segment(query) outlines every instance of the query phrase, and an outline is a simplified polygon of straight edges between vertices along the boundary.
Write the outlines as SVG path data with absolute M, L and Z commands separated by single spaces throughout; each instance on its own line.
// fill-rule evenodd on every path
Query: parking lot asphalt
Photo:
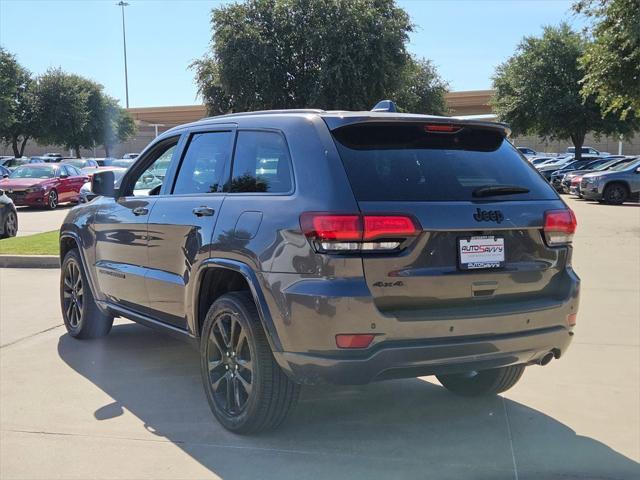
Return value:
M 230 478 L 322 478 L 551 479 L 555 478 L 640 479 L 640 205 L 607 206 L 568 199 L 578 218 L 579 230 L 574 242 L 574 267 L 582 279 L 582 298 L 575 339 L 565 357 L 545 367 L 529 367 L 520 383 L 500 397 L 471 400 L 452 396 L 432 378 L 388 381 L 359 387 L 306 387 L 296 411 L 281 430 L 252 437 L 238 437 L 223 430 L 211 416 L 200 382 L 197 352 L 184 343 L 129 322 L 118 321 L 108 338 L 82 342 L 71 339 L 60 325 L 57 270 L 0 270 L 0 449 L 0 478 L 27 478 Z
M 17 207 L 18 219 L 18 236 L 30 235 L 60 229 L 61 224 L 72 205 L 61 205 L 54 211 L 24 207 Z

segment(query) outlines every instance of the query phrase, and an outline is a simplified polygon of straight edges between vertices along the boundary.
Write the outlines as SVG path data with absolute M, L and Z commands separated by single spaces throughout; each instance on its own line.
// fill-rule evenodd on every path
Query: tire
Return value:
M 437 375 L 437 378 L 446 389 L 458 395 L 470 397 L 489 395 L 496 395 L 509 389 L 517 383 L 523 374 L 525 367 L 524 365 L 515 365 L 494 369 L 461 374 Z
M 202 330 L 200 347 L 202 380 L 209 405 L 214 415 L 224 428 L 238 434 L 247 434 L 274 429 L 284 421 L 299 397 L 300 386 L 289 379 L 275 361 L 253 300 L 248 292 L 231 292 L 222 296 L 213 303 L 206 316 Z
M 110 332 L 113 322 L 113 316 L 103 313 L 96 304 L 87 280 L 79 254 L 76 249 L 72 249 L 66 255 L 61 266 L 60 289 L 60 301 L 64 323 L 69 335 L 75 338 L 82 339 L 97 338 L 105 336 Z
M 58 205 L 58 195 L 56 190 L 51 190 L 47 196 L 47 200 L 46 207 L 47 209 L 52 210 L 56 209 Z
M 605 187 L 602 198 L 605 203 L 613 205 L 619 205 L 623 203 L 628 199 L 629 193 L 627 188 L 624 184 L 618 183 L 611 183 Z
M 18 227 L 18 221 L 17 214 L 15 210 L 10 210 L 6 215 L 4 221 L 3 228 L 3 232 L 0 238 L 5 238 L 14 237 L 17 235 Z

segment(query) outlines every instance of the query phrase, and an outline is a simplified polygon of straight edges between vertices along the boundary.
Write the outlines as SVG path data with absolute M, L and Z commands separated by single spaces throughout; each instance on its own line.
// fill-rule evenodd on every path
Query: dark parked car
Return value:
M 0 164 L 1 165 L 7 168 L 12 171 L 12 170 L 21 165 L 22 165 L 26 164 L 29 160 L 28 158 L 24 157 L 18 158 L 14 157 L 10 157 L 10 158 L 2 160 Z
M 16 237 L 18 230 L 18 219 L 17 212 L 12 200 L 6 194 L 4 190 L 0 189 L 0 238 Z
M 585 174 L 582 178 L 580 186 L 580 191 L 583 198 L 590 200 L 597 200 L 605 203 L 618 205 L 630 200 L 638 200 L 640 193 L 640 159 L 636 157 L 634 161 L 628 162 L 622 162 L 604 171 Z
M 528 365 L 544 364 L 565 354 L 572 338 L 578 308 L 579 280 L 570 264 L 576 217 L 553 189 L 506 139 L 508 128 L 495 123 L 399 113 L 293 110 L 225 115 L 174 128 L 160 135 L 144 151 L 115 188 L 113 172 L 94 173 L 92 191 L 100 196 L 71 210 L 61 226 L 61 304 L 65 326 L 72 337 L 89 338 L 108 334 L 115 316 L 122 316 L 192 341 L 200 350 L 203 385 L 213 413 L 224 427 L 239 434 L 277 427 L 297 400 L 300 384 L 360 384 L 383 379 L 434 375 L 451 392 L 469 396 L 499 393 L 515 385 Z M 138 189 L 151 176 L 162 181 L 149 189 Z
M 538 153 L 534 150 L 530 148 L 526 147 L 515 147 L 526 157 L 533 157 L 538 155 Z
M 564 173 L 561 180 L 561 191 L 567 193 L 576 193 L 571 191 L 571 186 L 574 185 L 580 186 L 573 181 L 577 177 L 582 177 L 584 174 L 596 171 L 603 171 L 625 160 L 625 157 L 621 156 L 616 156 L 614 157 L 605 157 L 588 163 L 582 167 L 582 168 Z M 552 183 L 554 182 L 553 175 L 552 177 Z
M 585 159 L 572 162 L 558 170 L 552 173 L 550 181 L 556 190 L 562 193 L 568 193 L 570 182 L 564 182 L 570 172 L 586 170 L 595 168 L 610 161 L 608 158 L 599 158 L 595 160 L 591 159 Z
M 88 177 L 71 165 L 67 165 L 56 163 L 35 163 L 21 166 L 15 169 L 8 178 L 0 179 L 0 186 L 13 201 L 15 205 L 20 206 L 42 207 L 51 209 L 55 209 L 60 203 L 73 202 L 79 202 L 79 190 L 86 181 Z
M 552 181 L 552 175 L 556 172 L 573 165 L 584 165 L 589 162 L 601 158 L 583 154 L 580 161 L 576 161 L 574 157 L 566 158 L 558 163 L 552 163 L 547 165 L 543 164 L 541 166 L 537 166 L 538 171 L 550 182 Z

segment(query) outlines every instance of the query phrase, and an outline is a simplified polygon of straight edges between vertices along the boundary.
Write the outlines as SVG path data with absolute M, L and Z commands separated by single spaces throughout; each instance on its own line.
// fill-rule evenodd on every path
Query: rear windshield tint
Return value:
M 356 199 L 360 201 L 453 201 L 548 200 L 557 199 L 557 195 L 551 187 L 500 133 L 494 130 L 466 127 L 455 133 L 427 133 L 423 124 L 383 125 L 360 124 L 339 128 L 333 134 Z M 473 192 L 479 188 L 495 185 L 505 185 L 522 187 L 530 191 L 526 193 L 474 197 Z

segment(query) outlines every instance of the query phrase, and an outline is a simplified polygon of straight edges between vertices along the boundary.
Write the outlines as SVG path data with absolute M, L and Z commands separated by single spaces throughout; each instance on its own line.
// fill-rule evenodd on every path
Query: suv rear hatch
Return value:
M 367 216 L 405 215 L 412 218 L 416 227 L 416 233 L 397 234 L 382 232 L 378 239 L 384 242 L 362 250 L 364 274 L 380 313 L 405 321 L 486 316 L 550 308 L 564 302 L 570 294 L 572 282 L 566 270 L 570 260 L 570 249 L 566 247 L 575 228 L 575 218 L 551 187 L 505 138 L 505 131 L 500 125 L 423 121 L 383 121 L 376 119 L 335 128 L 332 133 L 365 224 Z M 553 237 L 554 222 L 559 223 L 560 237 Z M 545 211 L 548 217 L 545 233 Z

